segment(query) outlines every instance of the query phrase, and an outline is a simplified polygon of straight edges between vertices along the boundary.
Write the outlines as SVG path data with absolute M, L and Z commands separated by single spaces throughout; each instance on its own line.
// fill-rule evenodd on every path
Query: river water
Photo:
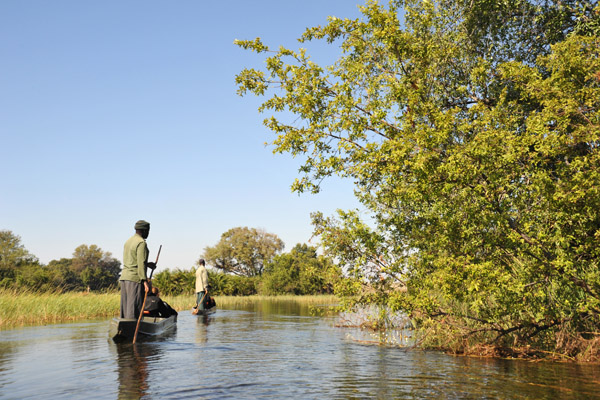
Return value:
M 209 317 L 196 317 L 187 312 L 180 312 L 176 331 L 161 339 L 137 344 L 115 344 L 108 337 L 109 320 L 22 328 L 0 331 L 0 399 L 282 399 L 518 399 L 600 399 L 600 366 L 529 362 L 456 357 L 440 353 L 371 345 L 362 332 L 336 327 L 334 318 L 311 316 L 307 308 L 292 302 L 264 302 L 233 309 L 220 309 Z

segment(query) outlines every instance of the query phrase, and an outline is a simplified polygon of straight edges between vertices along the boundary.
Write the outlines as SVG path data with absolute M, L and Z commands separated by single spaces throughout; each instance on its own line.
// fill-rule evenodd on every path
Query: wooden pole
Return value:
M 143 302 L 139 317 L 137 322 L 133 340 L 133 344 L 137 343 L 136 342 L 137 337 L 140 324 L 141 321 L 143 317 L 143 313 L 147 296 L 148 290 L 146 290 L 145 293 Z M 155 264 L 155 268 L 156 268 L 162 247 L 162 245 L 160 245 Z M 150 275 L 148 279 L 148 283 L 151 280 L 154 269 L 152 269 Z

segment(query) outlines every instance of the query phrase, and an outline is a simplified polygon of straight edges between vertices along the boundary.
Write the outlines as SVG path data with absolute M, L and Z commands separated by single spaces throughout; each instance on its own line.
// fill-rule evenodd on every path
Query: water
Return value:
M 361 332 L 335 327 L 333 319 L 310 316 L 305 308 L 289 302 L 256 304 L 240 309 L 220 309 L 210 317 L 196 317 L 187 312 L 180 313 L 177 330 L 163 339 L 135 344 L 116 344 L 107 338 L 109 321 L 101 321 L 22 328 L 0 332 L 0 399 L 257 399 L 303 398 L 309 399 L 600 399 L 600 366 L 546 363 L 454 357 L 440 353 L 367 345 L 356 340 Z

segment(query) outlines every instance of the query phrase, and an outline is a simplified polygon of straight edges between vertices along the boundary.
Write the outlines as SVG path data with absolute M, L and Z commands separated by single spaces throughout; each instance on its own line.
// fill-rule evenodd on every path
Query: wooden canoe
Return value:
M 177 315 L 173 315 L 167 318 L 155 317 L 150 317 L 146 316 L 141 320 L 138 332 L 138 340 L 143 338 L 156 337 L 173 331 L 176 327 Z M 135 333 L 137 323 L 137 319 L 127 319 L 115 318 L 111 320 L 109 331 L 109 336 L 116 341 L 132 341 Z
M 202 310 L 198 310 L 198 309 L 194 307 L 191 309 L 191 313 L 194 315 L 207 315 L 212 314 L 217 311 L 216 310 L 217 307 L 215 306 L 213 307 L 208 309 Z

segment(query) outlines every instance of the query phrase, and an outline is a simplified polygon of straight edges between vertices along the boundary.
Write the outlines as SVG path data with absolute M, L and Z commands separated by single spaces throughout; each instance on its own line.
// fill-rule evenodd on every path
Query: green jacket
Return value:
M 123 262 L 123 266 L 120 279 L 121 281 L 125 280 L 127 281 L 140 282 L 147 279 L 146 270 L 146 265 L 149 253 L 149 251 L 145 240 L 141 236 L 136 233 L 136 234 L 127 240 L 124 246 Z

